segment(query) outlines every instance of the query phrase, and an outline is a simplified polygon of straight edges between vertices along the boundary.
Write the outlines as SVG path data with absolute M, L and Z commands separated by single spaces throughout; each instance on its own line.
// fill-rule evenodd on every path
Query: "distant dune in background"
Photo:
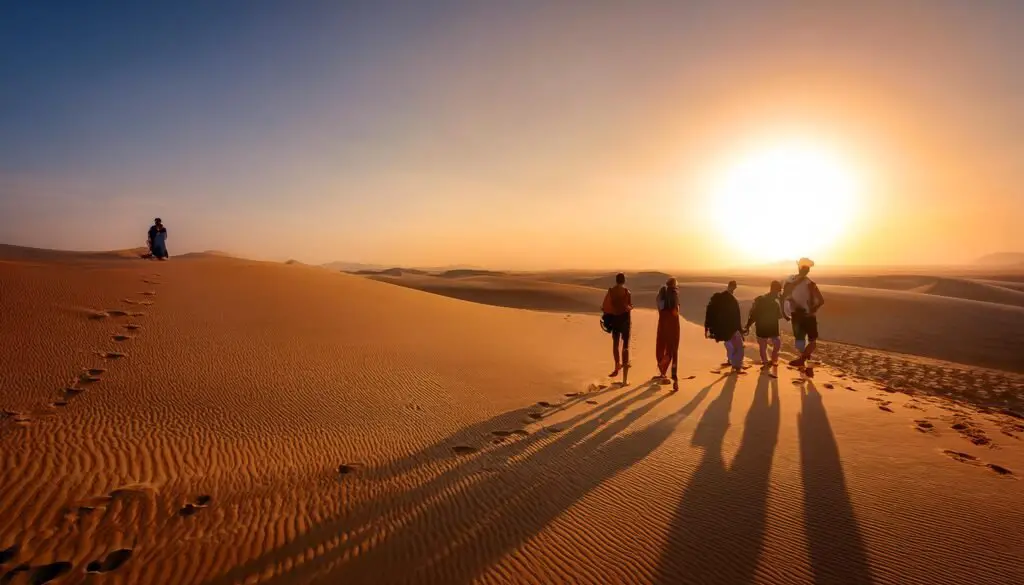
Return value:
M 826 276 L 817 278 L 828 301 L 821 314 L 821 329 L 824 340 L 1002 370 L 1024 372 L 1024 273 L 1006 276 L 993 275 L 988 279 L 938 277 L 914 275 L 880 275 Z M 542 272 L 510 274 L 490 273 L 479 275 L 374 274 L 370 278 L 414 289 L 485 304 L 557 312 L 598 314 L 605 288 L 613 282 L 613 274 Z M 688 275 L 679 277 L 684 318 L 703 325 L 704 309 L 711 294 L 724 288 L 726 282 L 715 276 Z M 657 291 L 669 276 L 659 272 L 644 272 L 627 275 L 636 308 L 653 310 Z M 737 292 L 745 316 L 753 298 L 767 291 L 767 277 L 737 276 L 740 287 Z
M 976 260 L 976 264 L 987 266 L 1020 267 L 1024 267 L 1024 253 L 1018 252 L 1005 252 L 1001 253 L 990 254 L 982 257 Z

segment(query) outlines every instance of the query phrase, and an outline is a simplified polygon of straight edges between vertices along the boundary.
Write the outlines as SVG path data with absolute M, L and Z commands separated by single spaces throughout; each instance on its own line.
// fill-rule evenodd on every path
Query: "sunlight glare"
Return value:
M 852 173 L 836 158 L 824 149 L 805 143 L 784 143 L 750 153 L 726 169 L 712 189 L 712 212 L 721 236 L 727 244 L 746 259 L 757 262 L 773 262 L 817 254 L 834 244 L 847 229 L 855 212 L 859 188 Z

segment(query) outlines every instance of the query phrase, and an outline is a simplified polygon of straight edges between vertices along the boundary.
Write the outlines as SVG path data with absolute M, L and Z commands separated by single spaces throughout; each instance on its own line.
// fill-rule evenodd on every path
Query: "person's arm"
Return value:
M 625 290 L 625 302 L 627 311 L 631 311 L 633 308 L 631 294 L 627 287 Z
M 752 305 L 748 314 L 748 319 L 744 328 L 746 333 L 750 328 L 755 321 L 755 314 L 758 308 L 758 299 L 755 299 Z
M 776 319 L 781 318 L 787 320 L 785 321 L 790 321 L 790 317 L 786 313 L 781 300 L 773 301 L 777 315 Z
M 810 314 L 814 314 L 824 305 L 825 301 L 816 283 L 811 283 L 811 305 Z

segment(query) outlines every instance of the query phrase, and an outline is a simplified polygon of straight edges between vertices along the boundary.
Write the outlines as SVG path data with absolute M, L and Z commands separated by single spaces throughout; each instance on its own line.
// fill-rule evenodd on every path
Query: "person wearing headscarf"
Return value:
M 655 354 L 661 378 L 665 379 L 670 367 L 674 391 L 679 390 L 677 369 L 680 338 L 679 305 L 679 294 L 677 280 L 671 277 L 659 291 L 657 297 L 657 303 L 659 316 L 658 321 Z

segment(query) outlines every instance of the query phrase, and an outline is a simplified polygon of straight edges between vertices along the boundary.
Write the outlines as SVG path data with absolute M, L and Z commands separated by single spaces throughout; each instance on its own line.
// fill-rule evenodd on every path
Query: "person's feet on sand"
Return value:
M 790 361 L 788 364 L 789 366 L 801 368 L 805 365 L 805 359 L 801 357 Z
M 618 366 L 607 376 L 611 378 L 617 377 L 621 369 L 622 368 Z
M 674 380 L 676 381 L 673 381 L 673 387 L 672 392 L 677 392 L 679 389 L 679 384 L 678 380 Z
M 721 363 L 719 367 L 728 367 L 732 365 L 732 363 L 727 361 L 728 362 Z

